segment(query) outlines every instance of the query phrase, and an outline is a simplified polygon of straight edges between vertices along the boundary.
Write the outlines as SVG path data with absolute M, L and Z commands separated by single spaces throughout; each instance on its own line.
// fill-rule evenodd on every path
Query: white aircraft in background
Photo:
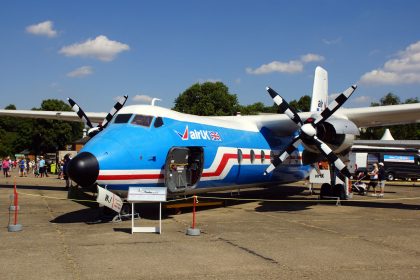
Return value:
M 95 184 L 106 185 L 107 189 L 122 196 L 126 196 L 129 186 L 167 187 L 169 194 L 176 195 L 192 194 L 218 190 L 236 189 L 294 182 L 307 178 L 311 164 L 327 158 L 331 167 L 338 175 L 349 177 L 350 173 L 343 161 L 359 132 L 359 128 L 420 122 L 420 104 L 413 104 L 345 109 L 341 107 L 357 87 L 352 85 L 328 105 L 328 74 L 322 67 L 316 67 L 310 112 L 297 113 L 286 101 L 271 88 L 266 88 L 274 101 L 279 107 L 282 114 L 243 116 L 204 117 L 186 114 L 151 105 L 134 105 L 123 107 L 127 96 L 118 101 L 110 113 L 85 113 L 74 101 L 68 99 L 75 112 L 63 112 L 16 110 L 0 110 L 0 115 L 8 116 L 75 121 L 83 120 L 91 128 L 89 134 L 92 138 L 69 164 L 68 171 L 71 179 L 84 188 Z M 321 189 L 321 195 L 343 195 L 344 186 L 333 182 Z M 100 123 L 95 128 L 91 123 Z

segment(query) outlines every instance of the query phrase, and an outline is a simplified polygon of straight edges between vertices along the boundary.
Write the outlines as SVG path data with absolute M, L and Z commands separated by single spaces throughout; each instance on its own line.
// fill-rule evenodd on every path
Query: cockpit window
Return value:
M 156 128 L 160 127 L 164 124 L 163 121 L 162 117 L 157 117 L 154 123 L 154 127 Z
M 135 115 L 135 116 L 131 122 L 131 124 L 143 126 L 148 127 L 150 127 L 151 123 L 153 119 L 153 116 L 139 115 Z
M 132 114 L 118 114 L 115 118 L 114 123 L 127 123 L 132 116 Z

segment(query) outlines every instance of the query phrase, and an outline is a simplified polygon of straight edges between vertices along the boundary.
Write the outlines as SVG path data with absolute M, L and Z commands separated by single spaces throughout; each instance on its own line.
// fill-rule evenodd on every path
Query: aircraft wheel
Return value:
M 332 189 L 330 184 L 326 183 L 325 183 L 321 185 L 320 194 L 320 198 L 322 199 L 326 196 L 331 196 L 332 192 Z
M 345 188 L 343 184 L 336 184 L 333 189 L 334 196 L 340 197 L 341 200 L 345 200 L 346 199 L 346 195 Z

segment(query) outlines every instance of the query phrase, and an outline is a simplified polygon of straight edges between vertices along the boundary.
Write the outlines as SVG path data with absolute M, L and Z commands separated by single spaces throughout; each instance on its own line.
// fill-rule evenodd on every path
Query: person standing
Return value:
M 70 188 L 71 184 L 70 179 L 68 175 L 67 169 L 68 167 L 68 163 L 69 163 L 71 159 L 70 154 L 66 154 L 64 157 L 63 164 L 63 173 L 66 184 L 65 188 L 68 189 Z
M 369 192 L 370 187 L 373 187 L 374 192 L 373 196 L 377 196 L 376 192 L 376 188 L 378 183 L 378 171 L 379 173 L 378 165 L 379 164 L 375 163 L 373 165 L 373 170 L 367 174 L 370 176 L 370 182 L 368 183 L 367 192 Z
M 39 167 L 39 171 L 41 179 L 44 175 L 46 171 L 46 168 L 45 161 L 43 157 L 44 156 L 40 156 Z
M 379 162 L 379 167 L 378 176 L 380 191 L 379 197 L 384 197 L 384 191 L 386 179 L 386 175 L 384 167 L 384 164 L 381 162 Z
M 9 164 L 9 160 L 8 158 L 4 158 L 2 162 L 2 166 L 4 177 L 9 177 L 9 170 L 10 166 Z
M 19 165 L 19 176 L 22 177 L 25 175 L 25 170 L 26 168 L 25 163 L 25 159 L 23 158 L 21 158 L 18 165 Z

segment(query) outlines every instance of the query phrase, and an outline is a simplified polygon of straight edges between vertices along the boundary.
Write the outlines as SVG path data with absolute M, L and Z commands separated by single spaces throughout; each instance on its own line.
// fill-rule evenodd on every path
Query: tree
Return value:
M 221 82 L 206 82 L 202 84 L 198 83 L 193 85 L 177 97 L 175 101 L 175 105 L 173 109 L 180 112 L 205 116 L 213 115 L 217 116 L 230 115 L 234 115 L 239 107 L 238 106 L 237 95 L 229 93 L 228 87 Z
M 32 144 L 34 148 L 38 145 L 41 153 L 50 152 L 54 152 L 58 149 L 63 149 L 65 145 L 74 141 L 81 137 L 83 126 L 81 123 L 51 120 L 37 119 L 34 122 L 34 131 L 33 135 L 37 134 L 40 139 L 41 143 L 35 143 L 32 136 Z M 40 108 L 34 110 L 61 111 L 71 111 L 71 107 L 67 104 L 60 100 L 53 99 L 43 100 Z
M 27 149 L 37 153 L 55 152 L 57 148 L 60 149 L 64 148 L 66 144 L 71 143 L 82 136 L 83 124 L 79 123 L 62 121 L 37 119 L 16 118 L 10 117 L 0 118 L 0 156 L 13 155 Z M 43 101 L 40 108 L 35 108 L 32 110 L 66 111 L 70 111 L 71 107 L 62 101 L 53 99 Z M 9 105 L 5 109 L 16 109 L 15 105 Z
M 293 100 L 289 103 L 290 105 L 291 106 L 299 112 L 309 112 L 310 110 L 311 101 L 311 97 L 307 95 L 303 95 L 298 101 L 294 100 Z
M 256 102 L 256 103 L 249 105 L 245 106 L 239 105 L 239 107 L 238 112 L 239 112 L 243 115 L 255 115 L 261 113 L 276 113 L 277 111 L 277 105 L 275 104 L 271 106 L 266 106 L 261 102 Z

